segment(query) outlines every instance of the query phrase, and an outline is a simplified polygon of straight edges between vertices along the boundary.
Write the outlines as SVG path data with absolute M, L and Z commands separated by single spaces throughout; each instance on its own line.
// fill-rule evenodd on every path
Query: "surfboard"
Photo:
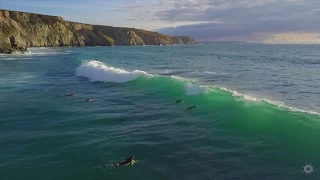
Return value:
M 131 164 L 127 164 L 123 166 L 126 166 L 133 165 L 139 161 L 137 160 L 132 160 Z M 120 166 L 116 166 L 113 164 L 106 164 L 109 166 L 115 168 L 113 167 L 118 167 Z
M 132 160 L 131 165 L 133 165 L 139 161 L 137 160 Z

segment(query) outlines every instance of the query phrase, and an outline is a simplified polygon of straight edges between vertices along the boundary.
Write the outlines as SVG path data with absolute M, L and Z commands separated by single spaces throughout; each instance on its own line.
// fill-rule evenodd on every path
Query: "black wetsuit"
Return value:
M 73 96 L 77 95 L 73 93 L 71 94 L 65 94 L 65 96 Z
M 192 107 L 187 108 L 187 110 L 192 110 L 190 109 L 196 108 L 196 106 L 192 106 Z
M 124 161 L 118 164 L 120 165 L 117 166 L 123 166 L 124 165 L 131 164 L 131 158 L 127 158 L 126 161 Z

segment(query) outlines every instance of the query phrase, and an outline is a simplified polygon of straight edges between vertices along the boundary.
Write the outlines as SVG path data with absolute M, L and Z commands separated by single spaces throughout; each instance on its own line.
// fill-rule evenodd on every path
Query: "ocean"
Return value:
M 200 179 L 221 180 L 320 180 L 320 45 L 274 45 L 247 43 L 215 43 L 209 44 L 166 46 L 55 48 L 31 48 L 27 54 L 18 55 L 0 55 L 0 180 L 59 180 L 63 179 L 86 180 L 120 180 L 124 179 L 139 180 L 196 180 Z M 110 164 L 121 162 L 131 155 L 138 161 L 135 165 L 111 168 Z M 95 98 L 94 102 L 84 102 L 89 98 Z M 63 96 L 74 92 L 77 96 Z M 192 106 L 197 106 L 190 110 L 186 109 Z M 179 99 L 183 100 L 179 103 L 175 103 Z

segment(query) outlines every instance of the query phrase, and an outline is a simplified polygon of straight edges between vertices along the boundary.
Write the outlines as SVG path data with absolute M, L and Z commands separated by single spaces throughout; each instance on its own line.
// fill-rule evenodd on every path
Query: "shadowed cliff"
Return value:
M 62 18 L 57 16 L 52 16 L 21 12 L 2 10 L 0 8 L 0 53 L 7 53 L 9 54 L 17 51 L 24 52 L 29 47 L 48 47 L 71 46 L 102 46 L 123 45 L 127 46 L 136 45 L 157 45 L 164 44 L 162 45 L 181 44 L 193 44 L 196 42 L 191 37 L 183 36 L 167 36 L 156 32 L 152 32 L 138 29 L 117 27 L 108 26 L 92 25 L 66 21 Z

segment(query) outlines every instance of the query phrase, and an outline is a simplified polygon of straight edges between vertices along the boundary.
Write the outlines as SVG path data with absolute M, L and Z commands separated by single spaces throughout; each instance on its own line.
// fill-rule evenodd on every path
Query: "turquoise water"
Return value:
M 281 180 L 320 179 L 320 62 L 319 45 L 274 45 L 231 43 L 201 45 L 128 47 L 54 48 L 30 49 L 30 53 L 25 55 L 0 55 L 0 180 L 75 179 L 79 180 L 122 179 L 211 179 L 224 180 L 243 179 L 247 180 L 266 179 Z M 124 167 L 112 168 L 107 164 L 119 162 L 132 155 L 139 161 L 136 165 Z M 303 168 L 307 163 L 315 167 L 311 175 L 303 172 Z M 76 93 L 75 97 L 66 97 L 61 94 Z M 83 101 L 92 97 L 97 101 L 87 103 Z M 184 110 L 194 104 L 198 107 L 189 111 Z M 174 103 L 179 98 L 183 99 L 182 103 Z

